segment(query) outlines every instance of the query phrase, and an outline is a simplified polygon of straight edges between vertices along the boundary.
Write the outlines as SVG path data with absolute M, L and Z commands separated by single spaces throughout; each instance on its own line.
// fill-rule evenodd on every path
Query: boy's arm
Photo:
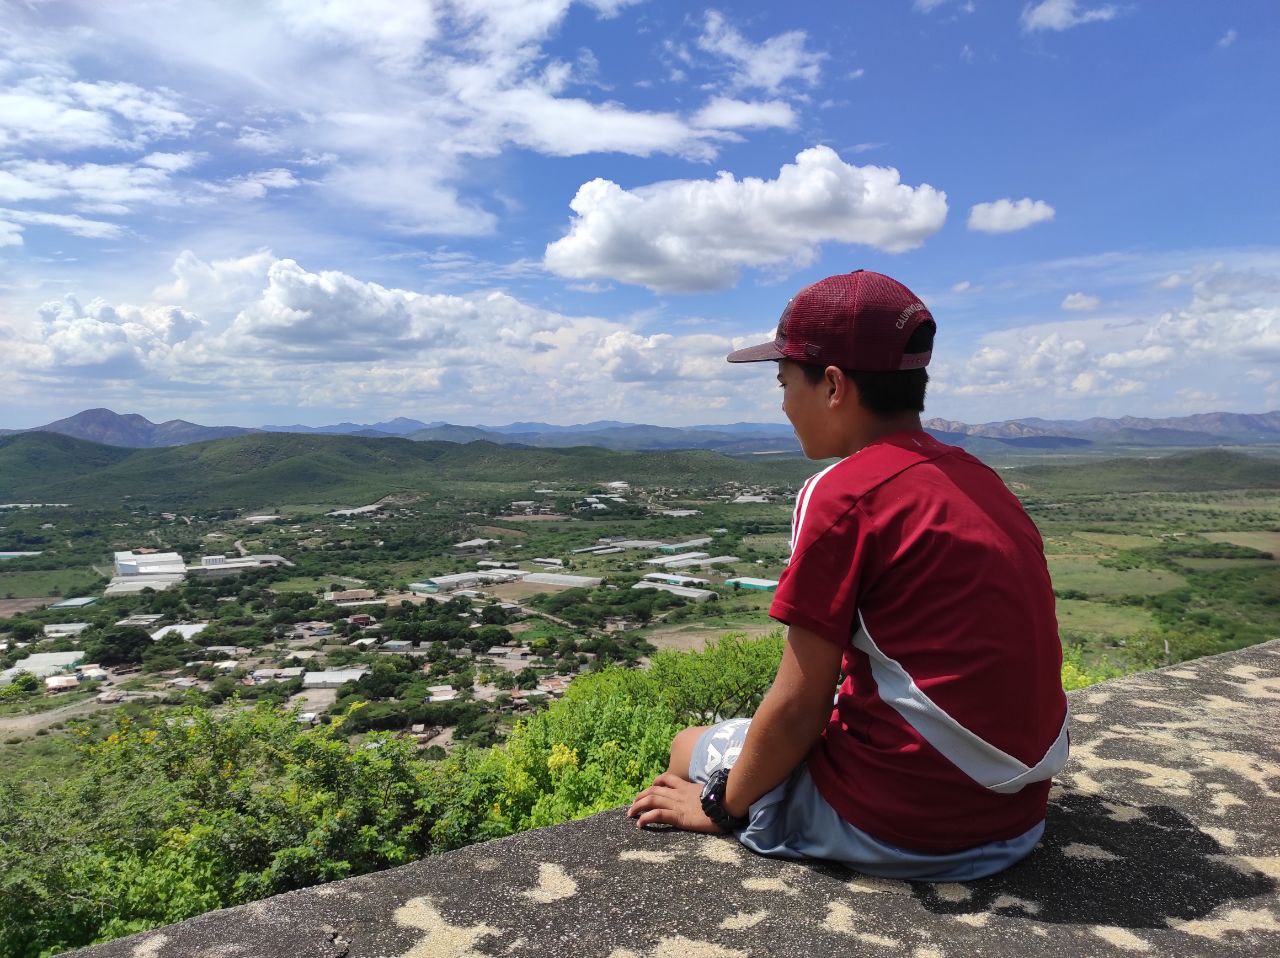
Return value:
M 829 719 L 835 686 L 844 648 L 796 625 L 788 626 L 788 634 L 777 676 L 752 721 L 741 751 L 728 779 L 725 807 L 734 817 L 745 815 L 749 805 L 785 779 L 805 757 Z M 701 785 L 667 771 L 637 796 L 628 811 L 641 827 L 660 823 L 694 831 L 717 832 L 721 829 L 703 813 L 700 802 Z
M 844 651 L 843 647 L 799 626 L 792 625 L 787 628 L 787 638 L 777 676 L 753 718 L 740 754 L 729 775 L 724 803 L 727 811 L 735 817 L 745 815 L 752 803 L 785 780 L 803 760 L 829 721 L 835 689 Z

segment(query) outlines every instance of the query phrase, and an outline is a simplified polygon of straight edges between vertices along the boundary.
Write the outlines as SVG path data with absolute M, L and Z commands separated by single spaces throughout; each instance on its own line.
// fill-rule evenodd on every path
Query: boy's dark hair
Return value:
M 928 376 L 925 367 L 898 371 L 871 371 L 843 370 L 844 374 L 856 385 L 860 404 L 871 413 L 886 418 L 901 412 L 923 412 Z M 907 354 L 931 351 L 936 326 L 932 321 L 923 322 L 913 333 L 903 350 Z M 808 384 L 815 385 L 822 380 L 826 367 L 812 364 L 799 364 Z

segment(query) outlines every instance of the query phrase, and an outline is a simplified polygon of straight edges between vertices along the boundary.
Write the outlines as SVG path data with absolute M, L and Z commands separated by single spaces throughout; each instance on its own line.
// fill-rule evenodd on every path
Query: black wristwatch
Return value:
M 730 815 L 724 805 L 725 794 L 730 769 L 722 767 L 713 773 L 701 791 L 701 806 L 707 817 L 723 831 L 738 831 L 746 827 L 749 821 L 748 816 L 735 817 Z

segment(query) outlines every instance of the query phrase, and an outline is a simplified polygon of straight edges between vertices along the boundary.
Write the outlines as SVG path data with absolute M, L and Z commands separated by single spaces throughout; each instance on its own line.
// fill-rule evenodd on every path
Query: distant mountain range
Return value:
M 0 430 L 0 436 L 20 432 L 50 432 L 107 445 L 138 449 L 171 447 L 253 433 L 289 433 L 406 438 L 419 441 L 462 443 L 485 441 L 503 445 L 549 448 L 592 446 L 616 450 L 645 450 L 708 449 L 728 454 L 799 453 L 798 445 L 789 425 L 774 423 L 741 423 L 667 427 L 605 420 L 566 426 L 535 422 L 518 422 L 496 426 L 462 426 L 441 421 L 425 422 L 403 417 L 373 424 L 343 423 L 320 427 L 267 425 L 258 429 L 233 426 L 205 426 L 178 419 L 156 424 L 137 414 L 121 415 L 100 407 L 29 430 Z M 941 440 L 964 446 L 980 454 L 998 451 L 1072 450 L 1086 447 L 1251 445 L 1280 443 L 1280 410 L 1261 414 L 1209 413 L 1162 419 L 1130 417 L 1059 421 L 1029 418 L 974 425 L 942 419 L 926 419 L 925 427 Z

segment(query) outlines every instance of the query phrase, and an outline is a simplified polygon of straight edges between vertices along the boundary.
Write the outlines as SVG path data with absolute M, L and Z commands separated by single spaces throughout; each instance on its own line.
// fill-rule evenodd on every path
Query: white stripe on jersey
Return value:
M 814 477 L 811 477 L 805 481 L 797 496 L 793 509 L 793 513 L 790 542 L 790 551 L 794 552 L 797 528 L 799 523 L 799 518 L 801 503 L 804 499 L 809 486 L 812 482 Z
M 794 553 L 802 528 L 811 496 L 819 481 L 829 472 L 844 460 L 839 460 L 813 476 L 806 482 L 797 498 L 797 502 L 793 516 L 793 524 L 791 542 L 791 551 Z
M 874 642 L 859 611 L 859 628 L 853 638 L 853 645 L 867 654 L 879 697 L 892 708 L 935 749 L 970 778 L 991 791 L 1003 794 L 1016 793 L 1028 784 L 1049 779 L 1064 767 L 1068 754 L 1068 709 L 1059 732 L 1040 760 L 1031 767 L 984 740 L 963 726 L 931 700 L 916 684 L 900 663 L 884 654 Z

